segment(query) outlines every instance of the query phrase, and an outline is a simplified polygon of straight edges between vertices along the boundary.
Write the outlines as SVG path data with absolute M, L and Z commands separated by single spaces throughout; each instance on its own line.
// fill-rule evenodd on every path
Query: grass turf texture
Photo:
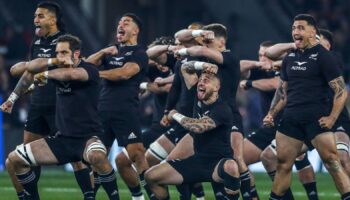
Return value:
M 47 170 L 49 171 L 43 171 L 39 184 L 39 190 L 42 200 L 76 200 L 83 199 L 81 192 L 75 180 L 73 172 L 55 171 Z M 316 175 L 318 194 L 319 192 L 319 198 L 326 200 L 340 199 L 332 180 L 329 174 L 320 174 L 322 173 Z M 0 172 L 0 200 L 18 200 L 9 178 L 6 172 Z M 261 199 L 268 199 L 271 187 L 271 182 L 268 176 L 263 173 L 254 174 L 259 195 Z M 295 174 L 293 174 L 293 182 L 292 188 L 295 199 L 300 200 L 307 200 L 305 191 Z M 131 199 L 128 189 L 121 179 L 122 178 L 118 177 L 118 184 L 121 200 L 126 200 Z M 213 200 L 215 199 L 210 185 L 205 183 L 205 196 L 207 200 Z M 102 187 L 101 186 L 96 199 L 100 200 L 108 199 Z M 171 199 L 179 199 L 175 187 L 170 187 Z

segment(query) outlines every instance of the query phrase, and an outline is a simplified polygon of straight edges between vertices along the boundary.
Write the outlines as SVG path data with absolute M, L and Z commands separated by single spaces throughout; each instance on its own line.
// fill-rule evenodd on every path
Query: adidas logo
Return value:
M 250 197 L 250 193 L 249 192 L 245 192 L 243 195 L 243 197 Z
M 112 194 L 111 192 L 111 196 L 117 195 L 118 193 L 117 189 L 116 191 L 115 189 Z
M 223 193 L 219 192 L 218 192 L 214 195 L 218 197 L 219 196 L 223 196 Z
M 338 131 L 345 131 L 345 129 L 341 126 L 336 129 Z
M 313 191 L 309 193 L 309 197 L 310 196 L 316 195 L 316 193 L 317 192 Z
M 131 133 L 128 137 L 128 139 L 136 139 L 137 137 L 132 131 Z
M 238 130 L 238 127 L 236 126 L 232 126 L 231 130 Z
M 35 45 L 39 45 L 40 43 L 40 38 L 38 41 L 37 39 L 34 43 Z

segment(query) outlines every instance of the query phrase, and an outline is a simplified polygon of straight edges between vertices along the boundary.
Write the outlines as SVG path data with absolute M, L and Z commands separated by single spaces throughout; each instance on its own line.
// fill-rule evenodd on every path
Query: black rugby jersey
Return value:
M 59 37 L 65 34 L 66 33 L 60 32 L 57 33 L 51 36 L 46 37 L 39 37 L 35 36 L 32 42 L 30 56 L 30 60 L 32 60 L 38 58 L 55 58 L 56 56 L 56 46 L 58 37 Z M 42 86 L 37 86 L 33 92 L 31 94 L 31 104 L 39 106 L 55 106 L 56 100 L 55 85 L 52 80 L 48 80 L 48 83 Z
M 123 67 L 127 62 L 139 64 L 140 71 L 134 76 L 127 80 L 113 81 L 102 79 L 102 86 L 100 94 L 99 111 L 112 111 L 130 109 L 138 109 L 139 103 L 138 92 L 139 94 L 139 86 L 141 82 L 144 78 L 146 74 L 148 65 L 148 58 L 145 50 L 138 45 L 133 46 L 122 46 L 118 47 L 118 54 L 114 56 L 109 55 L 104 58 L 102 63 L 104 66 L 104 70 L 108 70 Z
M 194 140 L 194 145 L 195 155 L 209 157 L 232 157 L 232 151 L 230 143 L 230 135 L 233 117 L 233 115 L 229 105 L 224 101 L 218 100 L 212 104 L 207 105 L 198 100 L 194 106 L 193 113 L 193 117 L 198 119 L 207 116 L 213 120 L 217 127 L 213 129 L 200 134 L 196 133 L 191 133 Z
M 339 65 L 333 55 L 319 44 L 318 44 L 313 47 L 306 49 L 302 52 L 301 50 L 294 50 L 287 54 L 283 61 L 281 71 L 281 79 L 288 82 L 287 95 L 287 104 L 284 110 L 284 116 L 299 114 L 301 115 L 298 117 L 307 119 L 311 117 L 318 117 L 328 115 L 328 111 L 329 87 L 328 82 L 342 75 L 341 74 Z
M 81 61 L 81 63 L 77 66 L 85 69 L 89 76 L 88 81 L 54 81 L 56 84 L 57 95 L 56 112 L 56 124 L 60 134 L 72 137 L 83 137 L 97 135 L 102 132 L 102 126 L 98 116 L 98 110 L 97 110 L 99 95 L 99 74 L 97 68 L 92 64 Z

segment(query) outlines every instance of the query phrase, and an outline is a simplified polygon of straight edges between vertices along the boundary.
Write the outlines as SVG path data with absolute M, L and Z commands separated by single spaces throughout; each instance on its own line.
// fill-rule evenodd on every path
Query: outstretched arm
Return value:
M 139 73 L 140 69 L 139 65 L 136 63 L 132 62 L 128 62 L 123 65 L 124 66 L 120 68 L 116 68 L 108 70 L 104 70 L 99 72 L 101 78 L 104 78 L 108 80 L 113 81 L 127 80 L 129 79 L 138 73 Z
M 296 49 L 295 43 L 279 43 L 267 48 L 265 52 L 265 55 L 271 59 L 277 60 L 284 56 L 284 54 L 288 52 L 289 50 Z
M 214 120 L 207 116 L 205 116 L 201 118 L 198 119 L 187 117 L 179 113 L 175 110 L 172 110 L 169 114 L 169 118 L 174 120 L 176 121 L 182 126 L 186 129 L 194 133 L 199 133 L 197 134 L 203 133 L 210 130 L 214 129 L 216 126 L 216 122 L 215 124 Z
M 185 56 L 187 55 L 195 57 L 205 57 L 217 63 L 222 64 L 224 59 L 221 52 L 207 47 L 201 46 L 192 46 L 194 47 L 187 48 L 183 48 L 177 51 L 176 54 L 180 56 Z
M 97 66 L 100 66 L 104 57 L 104 56 L 109 55 L 116 55 L 118 52 L 117 48 L 115 45 L 102 49 L 94 54 L 90 55 L 85 61 L 93 64 Z

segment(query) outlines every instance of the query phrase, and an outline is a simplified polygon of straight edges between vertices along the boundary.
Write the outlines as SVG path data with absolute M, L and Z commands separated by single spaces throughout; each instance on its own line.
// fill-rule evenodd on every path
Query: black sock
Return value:
M 317 191 L 316 182 L 311 182 L 309 183 L 303 184 L 304 187 L 307 193 L 309 200 L 318 200 L 318 195 Z
M 98 174 L 100 179 L 101 184 L 108 195 L 109 199 L 112 200 L 119 200 L 119 196 L 118 189 L 116 181 L 116 177 L 114 169 L 112 169 L 112 171 L 106 174 Z
M 36 181 L 37 183 L 41 175 L 41 166 L 34 166 L 36 167 L 32 167 L 32 171 L 35 173 L 36 179 Z
M 272 193 L 271 191 L 269 200 L 280 200 L 285 199 L 281 196 L 276 195 L 273 191 Z
M 267 172 L 272 181 L 274 181 L 275 173 L 276 175 L 276 170 L 269 172 Z
M 350 198 L 350 192 L 348 192 L 346 193 L 341 195 L 341 199 L 344 200 L 349 200 Z
M 250 175 L 248 170 L 240 174 L 241 185 L 240 189 L 243 199 L 244 200 L 249 200 L 251 199 L 250 188 L 250 179 L 251 181 Z
M 289 187 L 283 196 L 283 199 L 290 200 L 294 200 L 294 197 L 290 188 Z
M 224 199 L 235 200 L 239 200 L 240 195 L 238 194 L 240 193 L 238 193 L 234 195 L 228 194 L 226 192 L 226 196 L 225 194 L 226 198 Z
M 18 199 L 21 200 L 25 200 L 25 192 L 23 191 L 21 192 L 17 192 Z
M 92 199 L 96 199 L 94 198 L 95 196 L 94 191 L 92 187 L 90 176 L 90 170 L 87 168 L 80 170 L 74 172 L 75 177 L 80 188 L 84 196 L 84 200 Z
M 190 190 L 192 194 L 194 194 L 197 198 L 202 197 L 204 197 L 205 196 L 203 186 L 201 183 L 196 183 L 194 184 L 190 184 Z
M 99 188 L 100 188 L 101 184 L 100 178 L 97 172 L 93 171 L 94 183 L 94 194 L 96 195 Z
M 215 198 L 217 200 L 228 200 L 226 199 L 233 200 L 238 200 L 240 195 L 239 194 L 239 193 L 235 195 L 233 195 L 227 194 L 224 188 L 224 185 L 222 183 L 212 182 L 211 183 L 214 192 Z
M 140 175 L 139 173 L 139 177 L 141 185 L 143 186 L 146 191 L 147 195 L 148 195 L 149 199 L 154 200 L 152 199 L 156 199 L 155 196 L 152 191 L 147 184 L 147 183 L 144 178 L 144 174 L 146 170 L 144 170 Z
M 176 185 L 176 187 L 180 195 L 180 198 L 178 199 L 183 200 L 190 200 L 191 198 L 190 188 L 189 184 L 182 184 L 180 185 Z
M 135 187 L 130 187 L 128 186 L 130 192 L 133 197 L 139 197 L 143 195 L 143 193 L 142 193 L 140 185 L 139 185 Z
M 34 171 L 31 170 L 26 173 L 22 174 L 16 174 L 16 175 L 18 179 L 19 183 L 21 183 L 28 196 L 29 199 L 38 200 L 40 199 L 37 186 L 37 179 L 35 174 Z
M 255 185 L 254 185 L 250 187 L 251 198 L 257 198 L 259 200 L 259 196 L 257 192 L 256 187 Z

